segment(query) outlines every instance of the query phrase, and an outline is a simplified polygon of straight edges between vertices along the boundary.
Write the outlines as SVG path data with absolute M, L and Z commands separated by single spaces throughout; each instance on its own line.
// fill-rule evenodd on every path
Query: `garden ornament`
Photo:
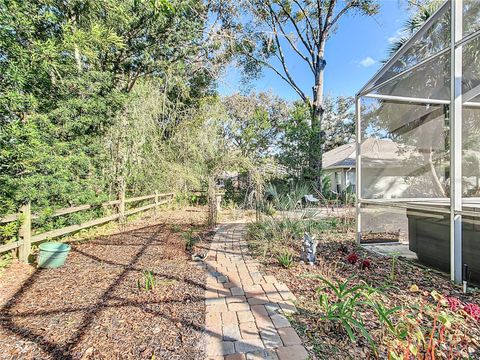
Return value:
M 303 261 L 310 264 L 310 265 L 314 265 L 316 261 L 316 251 L 318 243 L 318 241 L 307 233 L 304 233 L 304 236 L 302 250 L 302 256 L 301 256 Z

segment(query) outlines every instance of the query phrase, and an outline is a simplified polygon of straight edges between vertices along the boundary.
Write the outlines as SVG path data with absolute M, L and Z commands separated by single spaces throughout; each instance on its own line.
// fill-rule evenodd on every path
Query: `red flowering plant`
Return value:
M 448 306 L 451 311 L 455 311 L 459 309 L 462 303 L 461 302 L 458 298 L 454 297 L 451 297 L 447 296 L 446 298 L 448 305 Z
M 356 263 L 359 259 L 359 257 L 356 253 L 352 253 L 348 255 L 346 259 L 348 263 L 352 264 L 352 265 Z
M 463 308 L 464 311 L 469 315 L 476 321 L 480 320 L 480 306 L 476 305 L 478 304 L 468 303 Z
M 363 259 L 361 263 L 360 268 L 363 270 L 367 269 L 371 269 L 372 265 L 371 261 L 368 259 Z

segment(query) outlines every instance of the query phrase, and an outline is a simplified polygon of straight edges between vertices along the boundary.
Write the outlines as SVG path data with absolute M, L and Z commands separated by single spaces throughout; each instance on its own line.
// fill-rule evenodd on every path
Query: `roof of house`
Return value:
M 396 162 L 411 155 L 413 151 L 400 150 L 400 147 L 394 142 L 390 140 L 371 138 L 367 138 L 362 144 L 362 161 L 368 162 L 372 166 L 379 165 L 385 165 L 388 163 Z M 356 143 L 349 143 L 331 150 L 323 154 L 323 169 L 344 168 L 348 168 L 355 167 L 356 163 Z

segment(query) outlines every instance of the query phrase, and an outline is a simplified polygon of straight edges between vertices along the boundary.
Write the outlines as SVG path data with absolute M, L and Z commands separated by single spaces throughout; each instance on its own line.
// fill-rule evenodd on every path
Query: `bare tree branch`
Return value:
M 330 29 L 334 11 L 336 4 L 337 0 L 330 0 L 329 6 L 327 12 L 327 13 L 323 27 L 321 39 L 323 40 L 327 38 L 329 29 Z
M 305 34 L 308 42 L 313 44 L 312 49 L 312 53 L 313 51 L 315 46 L 315 42 L 313 41 L 314 37 L 314 32 L 315 34 L 314 28 L 304 8 L 298 1 L 299 0 L 293 0 L 294 2 L 299 8 L 303 15 L 305 19 L 306 24 L 305 29 Z M 309 31 L 312 36 L 310 38 L 309 33 Z
M 284 54 L 283 55 L 283 50 L 280 43 L 277 30 L 276 27 L 275 20 L 272 15 L 271 20 L 271 25 L 274 32 L 273 32 L 278 49 L 278 53 L 280 61 L 281 64 L 285 75 L 288 79 L 291 86 L 298 92 L 296 93 L 302 94 L 301 97 L 305 102 L 307 102 L 307 98 L 303 92 L 293 79 L 288 70 Z
M 357 3 L 357 0 L 352 0 L 336 15 L 328 26 L 328 29 L 326 30 L 327 34 L 328 32 L 332 26 L 334 26 L 337 21 L 351 8 Z
M 282 9 L 289 19 L 291 23 L 292 23 L 299 37 L 299 38 L 313 59 L 314 55 L 313 47 L 306 41 L 303 35 L 301 30 L 299 28 L 297 23 L 293 17 L 292 17 L 290 12 L 287 11 L 281 2 L 279 4 Z M 273 10 L 270 4 L 269 2 L 269 6 L 271 10 Z M 276 22 L 280 24 L 279 20 Z
M 295 44 L 286 33 L 279 19 L 271 5 L 268 5 L 269 7 L 270 12 L 271 16 L 275 18 L 275 22 L 277 23 L 280 30 L 283 35 L 287 40 L 293 50 L 309 65 L 310 69 L 314 72 L 314 69 L 312 61 L 310 61 L 308 57 L 301 52 Z M 313 52 L 309 52 L 313 61 Z
M 273 71 L 283 80 L 291 86 L 297 93 L 304 102 L 308 102 L 308 99 L 304 93 L 301 90 L 294 82 L 292 83 L 282 72 L 277 69 L 272 65 L 266 61 L 259 59 L 247 52 L 246 51 L 246 56 L 268 68 Z
M 317 0 L 317 12 L 318 10 L 317 18 L 318 32 L 316 40 L 316 43 L 317 51 L 320 47 L 320 42 L 322 35 L 323 22 L 322 13 L 322 2 L 321 0 Z

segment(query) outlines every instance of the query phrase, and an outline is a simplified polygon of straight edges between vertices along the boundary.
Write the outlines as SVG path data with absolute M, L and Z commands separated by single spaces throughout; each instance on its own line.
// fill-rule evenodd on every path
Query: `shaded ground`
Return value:
M 178 230 L 189 228 L 187 219 L 193 218 L 185 213 L 164 214 L 162 223 L 151 226 L 138 227 L 122 233 L 101 237 L 82 243 L 74 243 L 66 265 L 61 269 L 38 270 L 26 265 L 14 264 L 0 277 L 0 359 L 203 359 L 203 354 L 200 344 L 204 319 L 204 271 L 190 261 L 190 256 L 185 251 L 185 242 Z M 137 288 L 137 280 L 142 278 L 142 270 L 153 271 L 157 282 L 155 290 L 150 292 Z

